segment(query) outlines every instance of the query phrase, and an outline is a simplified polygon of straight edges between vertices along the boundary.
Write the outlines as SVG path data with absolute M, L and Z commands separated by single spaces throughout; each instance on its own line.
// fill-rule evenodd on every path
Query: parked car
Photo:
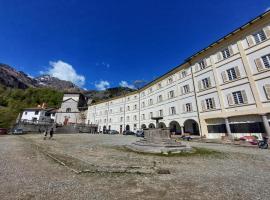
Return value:
M 135 135 L 135 133 L 131 131 L 127 130 L 129 131 L 125 131 L 124 130 L 123 135 Z
M 108 134 L 119 134 L 119 132 L 115 130 L 110 130 L 109 129 Z
M 13 130 L 12 133 L 12 134 L 16 135 L 23 134 L 23 132 L 24 134 L 23 129 L 19 128 L 17 128 Z
M 135 135 L 138 137 L 144 137 L 144 131 L 142 130 L 138 130 Z
M 0 135 L 4 135 L 7 134 L 8 130 L 5 128 L 0 128 Z

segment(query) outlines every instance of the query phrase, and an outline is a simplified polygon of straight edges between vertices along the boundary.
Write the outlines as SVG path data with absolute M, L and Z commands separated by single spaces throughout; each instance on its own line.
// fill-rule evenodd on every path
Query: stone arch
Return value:
M 169 125 L 170 131 L 172 133 L 177 134 L 181 134 L 181 129 L 180 124 L 176 121 L 171 121 Z
M 130 125 L 126 125 L 126 131 L 130 131 Z
M 106 126 L 104 124 L 103 129 L 103 133 L 107 132 L 106 131 Z
M 141 129 L 147 129 L 147 126 L 144 124 L 142 124 L 141 127 Z
M 159 122 L 158 127 L 158 128 L 162 128 L 162 129 L 166 128 L 166 124 L 163 122 Z
M 189 119 L 185 121 L 184 124 L 184 132 L 187 133 L 191 134 L 192 135 L 200 135 L 199 131 L 199 127 L 198 123 L 194 120 L 193 119 Z
M 148 127 L 150 128 L 148 129 L 154 129 L 155 127 L 156 126 L 152 123 L 150 123 Z

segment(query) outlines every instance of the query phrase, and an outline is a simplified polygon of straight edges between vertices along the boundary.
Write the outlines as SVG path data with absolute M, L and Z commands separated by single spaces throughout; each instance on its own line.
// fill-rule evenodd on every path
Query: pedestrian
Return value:
M 52 139 L 54 133 L 53 126 L 50 130 L 50 138 L 48 139 Z
M 42 139 L 46 140 L 46 139 L 48 132 L 46 128 L 45 129 L 44 134 L 44 138 Z

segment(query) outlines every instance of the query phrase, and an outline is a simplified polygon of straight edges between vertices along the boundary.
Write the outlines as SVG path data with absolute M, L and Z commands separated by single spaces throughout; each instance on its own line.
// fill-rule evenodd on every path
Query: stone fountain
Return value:
M 126 146 L 128 148 L 132 150 L 137 152 L 148 153 L 161 153 L 165 154 L 174 153 L 189 152 L 193 150 L 190 146 L 183 144 L 182 143 L 171 138 L 170 130 L 166 128 L 155 128 L 153 129 L 148 129 L 144 130 L 144 138 L 130 145 Z M 164 119 L 161 117 L 154 117 L 151 119 L 156 120 L 156 127 L 158 127 L 159 121 L 159 120 Z

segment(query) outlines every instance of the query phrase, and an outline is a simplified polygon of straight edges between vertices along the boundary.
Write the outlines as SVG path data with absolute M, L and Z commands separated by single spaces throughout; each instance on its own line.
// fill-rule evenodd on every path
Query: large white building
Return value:
M 213 43 L 206 48 L 188 58 L 185 62 L 145 86 L 136 92 L 126 94 L 126 95 L 90 105 L 88 109 L 87 119 L 87 123 L 98 124 L 99 130 L 108 129 L 114 129 L 121 132 L 128 129 L 132 130 L 155 127 L 155 124 L 151 117 L 164 116 L 159 126 L 170 128 L 172 132 L 181 133 L 186 132 L 203 136 L 210 138 L 219 138 L 224 135 L 231 135 L 238 137 L 245 135 L 259 135 L 262 133 L 270 134 L 269 120 L 270 116 L 270 12 L 268 11 L 217 41 Z

